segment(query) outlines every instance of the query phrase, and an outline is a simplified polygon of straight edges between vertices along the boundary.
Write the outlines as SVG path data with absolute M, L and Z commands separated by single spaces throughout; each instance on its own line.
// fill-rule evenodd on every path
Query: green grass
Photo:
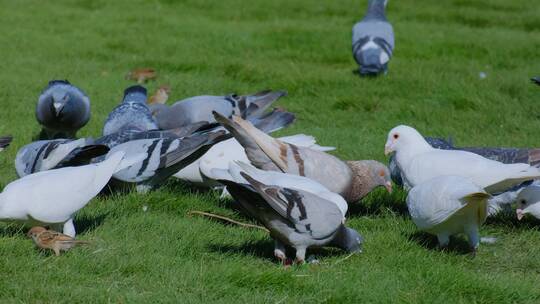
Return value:
M 355 68 L 350 45 L 351 27 L 362 15 L 367 1 L 276 0 L 272 1 L 210 0 L 112 1 L 96 0 L 72 1 L 0 0 L 0 56 L 2 63 L 0 77 L 0 134 L 14 134 L 14 144 L 0 155 L 1 186 L 16 178 L 13 162 L 16 151 L 40 130 L 33 114 L 38 94 L 51 78 L 65 78 L 84 89 L 91 98 L 93 118 L 79 135 L 98 136 L 107 113 L 120 101 L 123 89 L 130 84 L 123 75 L 134 67 L 154 67 L 160 72 L 159 81 L 148 85 L 151 91 L 163 82 L 172 86 L 172 100 L 203 94 L 247 93 L 269 88 L 287 90 L 290 95 L 277 103 L 298 115 L 297 123 L 279 134 L 311 133 L 323 144 L 337 146 L 336 154 L 345 159 L 384 159 L 383 148 L 387 132 L 398 123 L 411 124 L 427 135 L 452 136 L 459 145 L 539 146 L 540 114 L 540 89 L 529 83 L 529 77 L 540 73 L 540 7 L 526 0 L 458 0 L 438 1 L 390 0 L 387 14 L 396 32 L 396 48 L 387 76 L 376 79 L 360 79 L 351 72 Z M 406 213 L 403 193 L 388 195 L 380 190 L 350 209 L 348 224 L 365 235 L 364 253 L 350 257 L 337 250 L 312 251 L 321 264 L 282 269 L 272 258 L 273 242 L 264 233 L 186 215 L 186 211 L 196 209 L 220 213 L 244 220 L 219 200 L 217 194 L 196 191 L 174 180 L 160 190 L 146 195 L 128 194 L 95 199 L 75 218 L 81 239 L 93 241 L 93 245 L 71 251 L 59 258 L 37 250 L 19 226 L 0 224 L 0 302 L 12 303 L 29 302 L 245 302 L 294 303 L 299 302 L 442 303 L 538 303 L 540 299 L 540 234 L 538 222 L 518 223 L 509 217 L 490 220 L 481 232 L 499 239 L 494 245 L 482 245 L 474 260 L 462 252 L 466 242 L 458 238 L 449 252 L 436 251 L 434 238 L 418 232 Z M 479 72 L 485 72 L 488 78 L 480 80 Z

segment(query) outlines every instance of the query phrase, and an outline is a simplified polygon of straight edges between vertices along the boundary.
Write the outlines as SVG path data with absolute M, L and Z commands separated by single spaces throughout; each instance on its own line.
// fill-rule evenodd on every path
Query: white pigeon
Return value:
M 488 159 L 477 154 L 465 151 L 455 150 L 442 150 L 433 148 L 416 129 L 408 126 L 401 125 L 394 128 L 389 132 L 385 148 L 385 155 L 395 152 L 396 161 L 399 168 L 402 172 L 405 188 L 411 188 L 435 177 L 443 175 L 454 175 L 466 177 L 470 179 L 489 193 L 498 193 L 506 190 L 525 181 L 540 178 L 540 169 L 526 164 L 506 164 Z
M 540 219 L 540 184 L 532 184 L 522 189 L 519 193 L 516 200 L 517 202 L 517 206 L 516 213 L 518 220 L 521 220 L 526 214 L 530 214 L 536 218 Z
M 335 203 L 340 210 L 343 216 L 343 221 L 345 221 L 345 216 L 348 209 L 348 205 L 342 196 L 331 191 L 319 183 L 308 178 L 301 176 L 273 171 L 266 171 L 258 169 L 244 162 L 230 162 L 228 170 L 214 169 L 212 173 L 218 180 L 225 180 L 237 183 L 249 184 L 240 173 L 243 172 L 256 179 L 260 182 L 265 184 L 305 191 L 327 200 Z
M 213 169 L 220 169 L 227 170 L 229 162 L 234 161 L 240 161 L 250 163 L 244 149 L 235 138 L 231 138 L 215 145 L 199 159 L 188 166 L 184 168 L 174 175 L 176 178 L 203 186 L 210 187 L 217 186 L 216 178 L 211 173 Z M 299 146 L 306 147 L 320 151 L 330 151 L 336 149 L 333 147 L 320 146 L 316 144 L 316 140 L 313 136 L 302 134 L 287 136 L 279 138 L 282 141 Z
M 137 155 L 132 158 L 124 159 L 124 152 L 117 152 L 109 155 L 106 159 L 99 163 L 75 167 L 68 167 L 40 172 L 25 176 L 8 184 L 0 195 L 0 220 L 13 221 L 22 221 L 34 224 L 51 225 L 57 230 L 62 229 L 64 234 L 74 237 L 76 233 L 73 221 L 74 214 L 81 209 L 104 188 L 114 173 L 128 167 L 132 164 L 141 160 L 142 155 Z
M 474 253 L 477 249 L 480 242 L 479 229 L 480 225 L 486 220 L 488 208 L 487 201 L 491 196 L 480 187 L 467 178 L 456 176 L 439 176 L 422 183 L 412 188 L 407 197 L 407 204 L 409 212 L 414 222 L 420 229 L 437 236 L 440 246 L 445 247 L 448 245 L 450 236 L 455 234 L 464 233 L 468 236 L 469 244 Z

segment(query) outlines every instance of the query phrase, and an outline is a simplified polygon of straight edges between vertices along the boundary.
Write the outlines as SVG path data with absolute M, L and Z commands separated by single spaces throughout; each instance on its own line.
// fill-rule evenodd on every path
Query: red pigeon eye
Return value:
M 399 137 L 399 135 L 398 134 L 394 134 L 393 137 L 394 139 L 398 139 Z

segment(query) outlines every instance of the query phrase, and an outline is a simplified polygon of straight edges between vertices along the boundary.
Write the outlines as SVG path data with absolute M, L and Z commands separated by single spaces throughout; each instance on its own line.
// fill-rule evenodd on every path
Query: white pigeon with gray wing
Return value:
M 114 108 L 107 118 L 104 125 L 102 135 L 104 136 L 119 132 L 126 130 L 145 131 L 158 129 L 158 126 L 153 117 L 146 103 L 147 95 L 147 90 L 143 87 L 139 85 L 135 85 L 127 88 L 124 92 L 123 100 L 120 105 Z
M 455 150 L 442 150 L 433 148 L 416 129 L 408 126 L 401 125 L 394 128 L 389 132 L 385 146 L 385 154 L 395 153 L 396 163 L 402 173 L 403 182 L 407 189 L 423 183 L 435 177 L 443 175 L 454 175 L 468 178 L 491 194 L 503 192 L 526 181 L 540 178 L 540 169 L 533 167 L 528 164 L 505 164 L 485 158 L 477 154 L 465 151 Z
M 352 30 L 352 46 L 353 56 L 359 66 L 359 71 L 360 75 L 375 75 L 386 72 L 388 64 L 392 56 L 394 48 L 394 34 L 392 25 L 388 21 L 385 15 L 385 9 L 388 0 L 369 0 L 367 12 L 363 19 L 359 22 L 355 24 Z
M 330 191 L 323 186 L 307 178 L 283 173 L 262 171 L 242 163 L 230 163 L 230 172 L 222 182 L 229 188 L 232 195 L 250 215 L 263 224 L 270 232 L 271 237 L 275 240 L 275 246 L 274 255 L 283 262 L 286 260 L 285 245 L 292 246 L 296 251 L 296 263 L 302 263 L 305 259 L 306 250 L 310 247 L 333 246 L 352 252 L 361 251 L 362 237 L 353 229 L 344 226 L 347 204 L 341 196 Z
M 516 213 L 518 220 L 521 220 L 527 213 L 540 220 L 540 184 L 536 182 L 524 188 L 518 193 L 516 200 L 517 206 Z
M 226 96 L 213 96 L 209 95 L 193 97 L 178 101 L 170 106 L 162 104 L 154 104 L 150 105 L 151 110 L 158 124 L 160 129 L 164 130 L 177 128 L 185 125 L 203 121 L 211 123 L 215 122 L 212 112 L 215 111 L 227 117 L 234 115 L 240 115 L 243 117 L 256 117 L 263 114 L 266 109 L 275 101 L 281 97 L 287 94 L 283 91 L 273 91 L 267 90 L 252 95 L 240 96 L 234 94 Z
M 275 171 L 305 176 L 318 182 L 330 190 L 343 196 L 349 203 L 358 201 L 377 187 L 384 186 L 390 193 L 392 189 L 390 172 L 384 164 L 373 160 L 366 160 L 345 162 L 334 156 L 319 150 L 287 143 L 274 138 L 259 130 L 249 122 L 235 115 L 230 119 L 215 113 L 216 118 L 226 129 L 230 131 L 243 148 L 249 160 L 255 167 L 265 170 Z
M 32 174 L 23 177 L 8 184 L 0 195 L 0 221 L 22 221 L 34 225 L 52 225 L 56 231 L 62 229 L 63 233 L 75 238 L 76 233 L 73 221 L 74 215 L 102 190 L 109 181 L 113 174 L 127 167 L 140 160 L 140 154 L 126 159 L 122 151 L 107 155 L 105 160 L 99 163 L 75 167 L 69 167 L 45 171 Z
M 37 172 L 69 166 L 89 164 L 93 158 L 106 154 L 109 150 L 107 146 L 93 144 L 93 140 L 88 138 L 83 138 L 76 140 L 66 139 L 44 140 L 37 141 L 24 146 L 18 151 L 15 160 L 15 166 L 18 176 L 21 177 Z
M 75 138 L 78 130 L 87 124 L 90 118 L 90 99 L 81 89 L 71 84 L 66 80 L 52 80 L 43 91 L 39 97 L 36 109 L 36 117 L 42 128 L 41 139 L 68 138 Z
M 470 247 L 475 252 L 479 245 L 480 241 L 479 228 L 486 220 L 488 209 L 488 205 L 487 201 L 491 196 L 480 187 L 467 178 L 459 176 L 439 176 L 413 187 L 408 194 L 407 199 L 407 204 L 409 212 L 415 224 L 420 229 L 437 236 L 440 246 L 445 247 L 448 245 L 450 236 L 461 233 L 465 233 L 468 237 Z

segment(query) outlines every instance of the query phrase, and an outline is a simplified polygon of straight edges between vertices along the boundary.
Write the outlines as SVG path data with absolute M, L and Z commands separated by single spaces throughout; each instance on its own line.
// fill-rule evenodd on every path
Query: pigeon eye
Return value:
M 394 134 L 393 137 L 394 139 L 398 139 L 399 137 L 399 135 L 398 134 Z
M 520 202 L 520 204 L 525 205 L 526 203 L 526 201 L 522 199 Z

